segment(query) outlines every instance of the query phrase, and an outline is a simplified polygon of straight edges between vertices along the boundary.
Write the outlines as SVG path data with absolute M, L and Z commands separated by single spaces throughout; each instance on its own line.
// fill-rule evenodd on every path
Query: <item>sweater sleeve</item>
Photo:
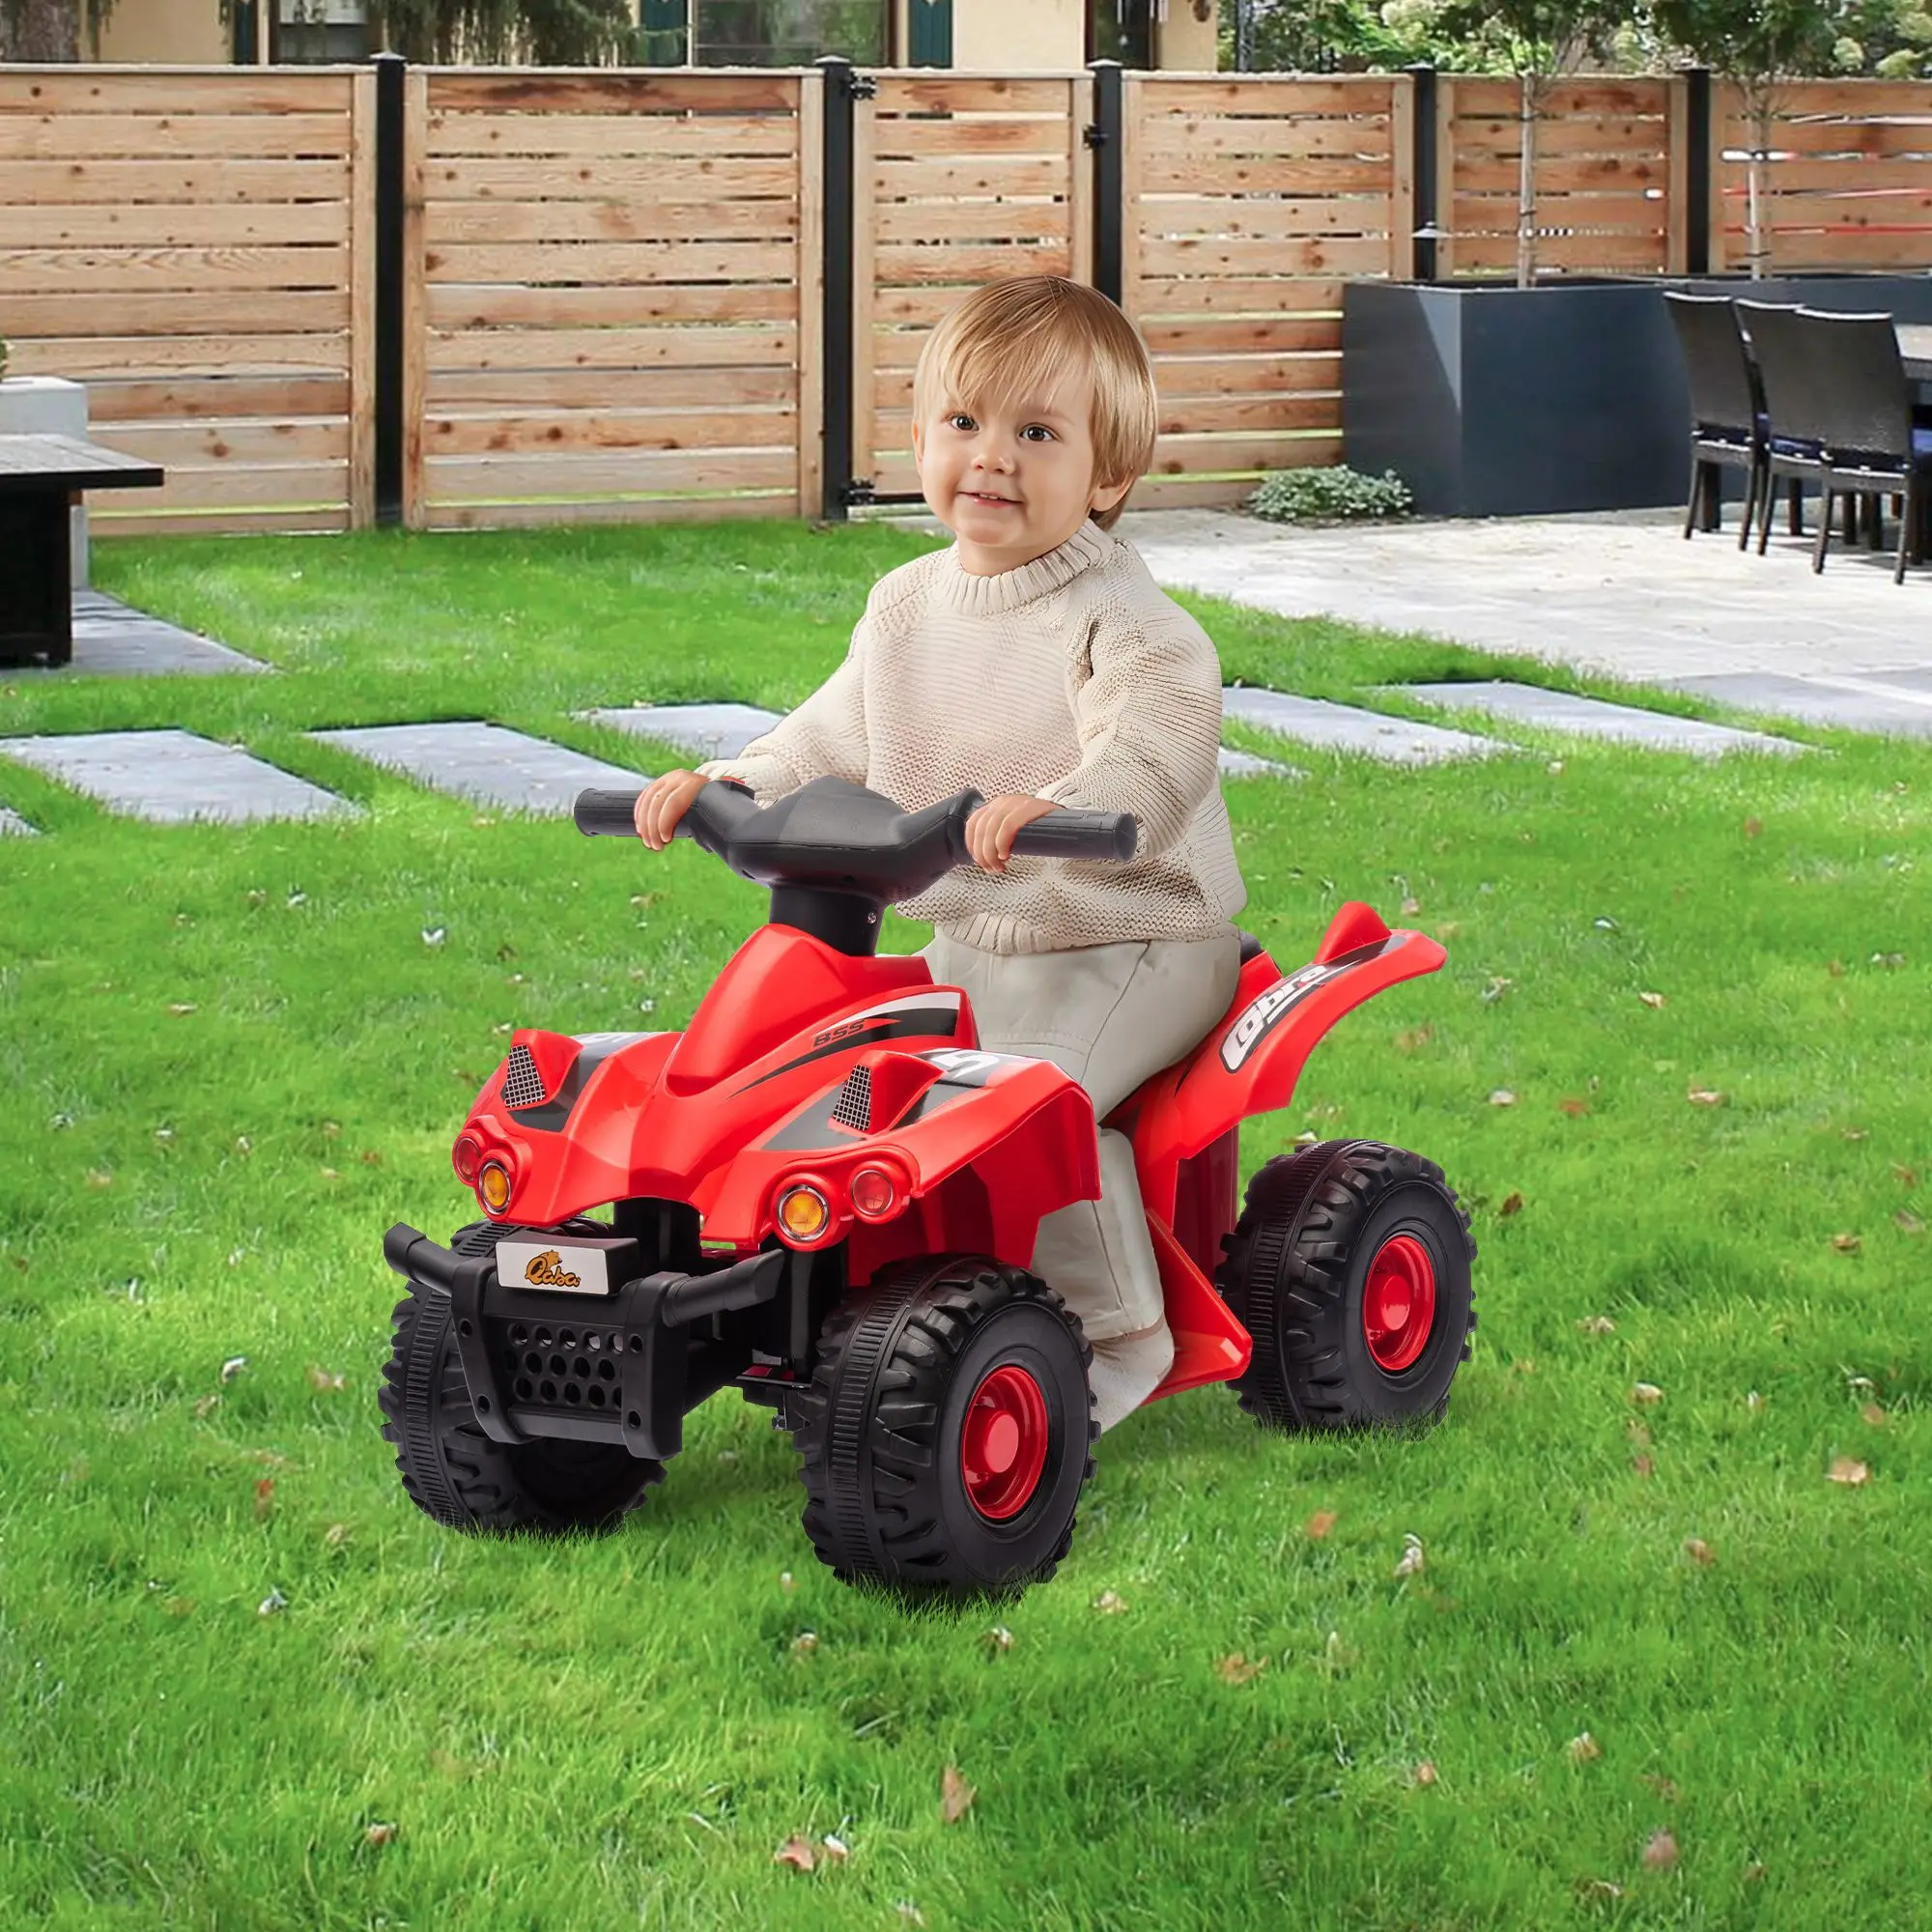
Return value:
M 821 776 L 837 776 L 863 785 L 867 776 L 867 746 L 863 685 L 866 651 L 870 639 L 871 611 L 869 607 L 855 628 L 845 660 L 814 693 L 734 757 L 709 760 L 695 768 L 704 778 L 735 777 L 750 785 L 759 806 L 767 805 Z
M 1075 770 L 1035 794 L 1067 808 L 1130 812 L 1139 824 L 1138 859 L 1152 857 L 1179 843 L 1202 804 L 1217 784 L 1222 708 L 1220 666 L 1212 643 L 1197 621 L 1150 583 L 1155 603 L 1130 605 L 1112 597 L 1089 619 L 1088 657 L 1092 671 L 1075 694 L 1075 718 L 1081 755 Z

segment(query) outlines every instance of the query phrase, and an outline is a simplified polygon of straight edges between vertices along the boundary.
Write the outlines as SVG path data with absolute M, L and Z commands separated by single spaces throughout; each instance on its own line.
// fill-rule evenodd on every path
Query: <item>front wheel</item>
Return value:
M 664 1463 L 634 1458 L 623 1446 L 545 1436 L 510 1446 L 490 1438 L 477 1423 L 451 1327 L 450 1298 L 440 1291 L 413 1281 L 393 1313 L 394 1341 L 378 1397 L 384 1438 L 393 1445 L 405 1491 L 425 1513 L 447 1527 L 476 1533 L 601 1531 L 614 1528 L 664 1476 Z M 461 1232 L 451 1244 L 459 1253 L 481 1253 L 500 1238 L 526 1233 L 520 1228 L 480 1224 Z
M 1469 1219 L 1436 1165 L 1412 1152 L 1370 1142 L 1337 1140 L 1271 1160 L 1257 1171 L 1216 1280 L 1223 1296 L 1253 1336 L 1254 1355 L 1246 1372 L 1233 1382 L 1242 1406 L 1264 1427 L 1297 1431 L 1392 1425 L 1440 1418 L 1474 1326 Z
M 1070 1547 L 1079 1492 L 1093 1470 L 1092 1348 L 1055 1292 L 1024 1270 L 983 1258 L 942 1255 L 895 1264 L 826 1321 L 810 1384 L 791 1398 L 789 1413 L 808 1499 L 802 1521 L 821 1560 L 848 1583 L 868 1579 L 914 1594 L 1000 1595 L 1048 1578 Z

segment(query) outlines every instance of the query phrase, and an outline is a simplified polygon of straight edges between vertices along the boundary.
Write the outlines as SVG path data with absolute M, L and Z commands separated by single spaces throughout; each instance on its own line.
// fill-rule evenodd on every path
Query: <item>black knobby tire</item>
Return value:
M 506 1446 L 486 1435 L 476 1421 L 450 1324 L 451 1301 L 438 1290 L 414 1281 L 393 1313 L 394 1342 L 379 1394 L 384 1438 L 394 1445 L 404 1489 L 420 1509 L 447 1527 L 479 1533 L 602 1531 L 615 1528 L 665 1475 L 662 1462 L 635 1459 L 623 1446 L 547 1437 Z M 497 1240 L 526 1233 L 525 1229 L 485 1223 L 460 1230 L 450 1246 L 466 1256 L 490 1252 Z M 583 1223 L 575 1232 L 608 1234 L 601 1224 Z
M 1092 1349 L 1057 1293 L 1024 1270 L 977 1256 L 938 1256 L 895 1263 L 826 1320 L 810 1383 L 790 1396 L 786 1409 L 808 1499 L 802 1520 L 819 1557 L 844 1582 L 869 1581 L 914 1596 L 1005 1595 L 1050 1577 L 1071 1545 L 1079 1492 L 1093 1472 Z M 1016 1395 L 1019 1449 L 1012 1469 L 987 1477 L 985 1416 Z M 991 1518 L 968 1492 L 969 1465 L 987 1507 L 1011 1513 Z
M 1301 1431 L 1399 1425 L 1440 1419 L 1474 1325 L 1469 1218 L 1437 1166 L 1417 1154 L 1373 1142 L 1334 1141 L 1268 1161 L 1255 1174 L 1215 1282 L 1254 1340 L 1249 1369 L 1232 1382 L 1242 1406 L 1263 1427 Z M 1408 1338 L 1378 1328 L 1373 1343 L 1365 1310 L 1394 1307 L 1370 1286 L 1406 1267 L 1427 1272 L 1434 1312 Z M 1412 1361 L 1400 1361 L 1405 1346 L 1416 1349 Z

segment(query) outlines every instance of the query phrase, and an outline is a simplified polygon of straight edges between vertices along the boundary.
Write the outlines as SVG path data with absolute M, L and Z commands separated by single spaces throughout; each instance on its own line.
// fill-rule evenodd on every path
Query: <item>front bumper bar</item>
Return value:
M 543 1435 L 622 1443 L 635 1457 L 664 1461 L 679 1453 L 684 1414 L 744 1370 L 746 1350 L 692 1334 L 694 1324 L 776 1298 L 793 1259 L 785 1249 L 771 1249 L 711 1272 L 634 1274 L 646 1261 L 636 1240 L 605 1241 L 611 1278 L 622 1285 L 606 1297 L 565 1296 L 499 1282 L 493 1254 L 463 1257 L 407 1224 L 397 1223 L 384 1236 L 384 1258 L 398 1274 L 449 1297 L 450 1326 L 477 1424 L 494 1441 L 514 1446 Z M 492 1339 L 521 1325 L 532 1331 L 560 1324 L 594 1328 L 609 1344 L 598 1351 L 615 1366 L 609 1408 L 595 1412 L 516 1401 L 499 1371 L 501 1349 L 493 1353 Z

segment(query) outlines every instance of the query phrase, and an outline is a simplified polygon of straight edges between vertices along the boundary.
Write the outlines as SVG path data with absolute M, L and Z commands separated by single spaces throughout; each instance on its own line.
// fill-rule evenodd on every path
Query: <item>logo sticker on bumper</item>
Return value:
M 498 1282 L 505 1287 L 606 1296 L 610 1291 L 608 1257 L 603 1248 L 503 1239 L 495 1249 Z

